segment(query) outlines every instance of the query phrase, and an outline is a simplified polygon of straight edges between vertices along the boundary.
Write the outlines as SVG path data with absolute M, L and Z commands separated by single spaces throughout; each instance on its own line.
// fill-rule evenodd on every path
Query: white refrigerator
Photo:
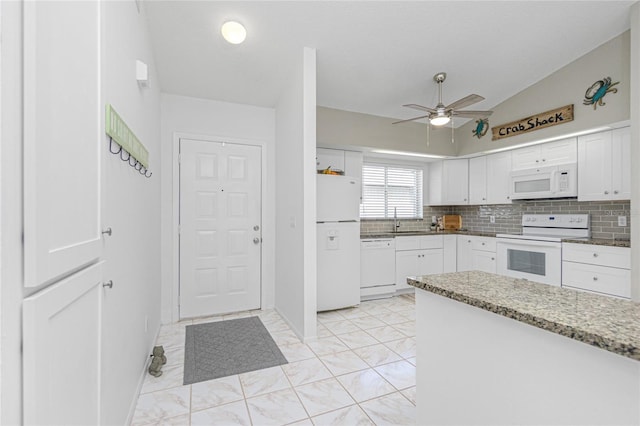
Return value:
M 354 306 L 360 303 L 360 228 L 359 209 L 361 189 L 360 179 L 347 176 L 324 175 L 320 174 L 317 177 L 317 311 L 325 311 Z

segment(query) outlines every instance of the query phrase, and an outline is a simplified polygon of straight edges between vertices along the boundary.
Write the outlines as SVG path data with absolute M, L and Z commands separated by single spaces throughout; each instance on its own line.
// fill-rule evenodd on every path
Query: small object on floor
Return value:
M 152 360 L 148 370 L 149 374 L 155 377 L 158 377 L 162 375 L 162 370 L 161 372 L 162 365 L 166 364 L 167 360 L 166 356 L 164 354 L 164 350 L 163 346 L 156 346 L 153 348 L 153 352 L 151 356 Z

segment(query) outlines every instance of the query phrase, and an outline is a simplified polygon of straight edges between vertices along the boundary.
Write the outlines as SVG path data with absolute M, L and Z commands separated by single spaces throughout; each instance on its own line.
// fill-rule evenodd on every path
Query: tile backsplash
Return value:
M 423 206 L 423 220 L 400 220 L 400 229 L 407 231 L 419 231 L 429 229 L 432 216 L 440 216 L 446 214 L 461 214 L 463 227 L 471 231 L 505 233 L 521 233 L 521 218 L 523 213 L 550 214 L 590 214 L 592 238 L 615 239 L 630 239 L 630 201 L 603 201 L 581 202 L 574 200 L 541 200 L 539 201 L 516 201 L 511 204 L 495 205 L 451 206 Z M 363 219 L 361 223 L 361 233 L 389 232 L 393 231 L 393 220 L 371 220 Z M 627 220 L 627 226 L 623 227 L 618 226 L 618 216 L 625 216 Z M 495 216 L 495 223 L 490 223 L 490 216 Z

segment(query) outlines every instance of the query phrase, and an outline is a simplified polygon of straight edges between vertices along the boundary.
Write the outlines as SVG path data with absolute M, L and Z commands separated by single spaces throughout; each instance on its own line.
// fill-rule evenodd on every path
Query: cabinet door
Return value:
M 484 251 L 472 250 L 472 269 L 496 274 L 496 253 Z
M 510 192 L 510 175 L 512 168 L 512 157 L 511 152 L 504 152 L 486 156 L 486 168 L 487 172 L 486 181 L 486 192 L 487 204 L 504 204 L 511 203 Z
M 100 70 L 100 14 L 101 4 L 97 2 L 24 2 L 24 267 L 25 286 L 34 287 L 52 281 L 96 260 L 101 256 L 100 209 L 100 149 L 102 145 L 101 122 L 104 112 L 100 102 L 101 91 Z
M 396 290 L 414 288 L 406 284 L 406 279 L 409 276 L 418 276 L 420 256 L 424 250 L 409 250 L 407 251 L 402 251 L 396 252 Z
M 32 425 L 41 424 L 86 424 L 99 424 L 100 379 L 101 306 L 103 289 L 100 284 L 102 263 L 84 269 L 24 300 L 23 307 L 23 321 L 24 423 Z
M 518 170 L 529 169 L 534 168 L 540 166 L 540 146 L 538 145 L 528 147 L 516 149 L 512 151 L 512 164 L 513 170 Z
M 458 235 L 457 238 L 457 260 L 456 258 L 458 272 L 468 271 L 473 269 L 472 260 L 472 247 L 473 237 L 461 235 Z
M 575 163 L 577 160 L 577 145 L 576 138 L 569 138 L 553 142 L 547 143 L 541 145 L 540 164 L 545 165 L 554 165 L 571 163 Z
M 316 170 L 323 170 L 329 167 L 334 170 L 338 170 L 345 171 L 345 155 L 343 150 L 330 149 L 322 148 L 316 148 Z
M 631 166 L 630 137 L 630 127 L 612 130 L 611 149 L 612 164 L 611 171 L 612 171 L 611 198 L 618 200 L 630 200 L 631 196 L 631 190 L 630 186 L 631 178 L 631 174 L 630 170 Z
M 439 274 L 443 272 L 443 249 L 433 249 L 431 250 L 422 250 L 420 254 L 418 266 L 418 275 L 422 275 Z
M 469 159 L 469 204 L 476 205 L 487 203 L 488 184 L 487 179 L 487 156 L 482 156 Z
M 611 187 L 611 131 L 598 133 L 578 137 L 578 200 L 582 201 L 605 200 L 610 199 L 612 190 Z
M 454 235 L 444 235 L 443 244 L 443 271 L 441 271 L 445 273 L 452 272 L 456 272 L 457 266 L 457 242 L 458 236 Z
M 442 205 L 444 200 L 443 199 L 443 161 L 437 161 L 429 163 L 429 192 L 428 197 L 429 201 L 428 205 Z
M 457 160 L 445 160 L 443 164 L 443 200 L 445 205 L 457 205 L 468 204 L 468 190 L 469 186 L 468 175 L 468 159 L 459 159 Z
M 349 176 L 357 177 L 358 179 L 362 179 L 363 155 L 361 152 L 349 151 L 344 151 L 344 170 L 346 175 Z

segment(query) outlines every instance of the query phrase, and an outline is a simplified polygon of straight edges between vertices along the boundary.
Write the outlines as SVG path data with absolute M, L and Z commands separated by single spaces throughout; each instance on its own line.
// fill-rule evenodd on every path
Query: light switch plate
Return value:
M 627 225 L 627 220 L 626 216 L 618 216 L 618 226 L 622 227 L 626 227 Z

